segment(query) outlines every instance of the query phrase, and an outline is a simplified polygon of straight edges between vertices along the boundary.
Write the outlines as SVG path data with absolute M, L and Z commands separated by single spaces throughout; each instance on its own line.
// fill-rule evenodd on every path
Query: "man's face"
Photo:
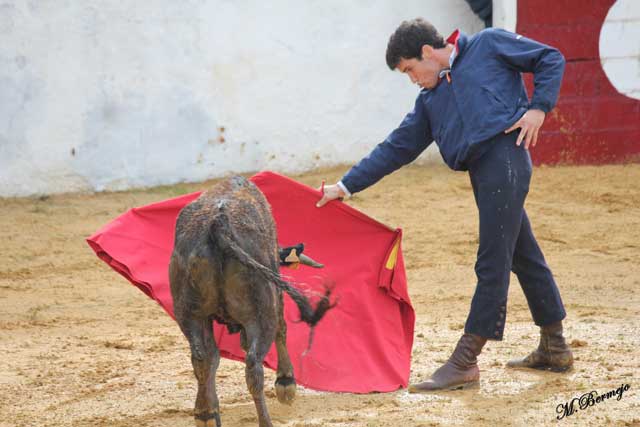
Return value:
M 422 88 L 431 89 L 437 85 L 439 78 L 439 73 L 442 67 L 432 56 L 428 57 L 423 54 L 423 58 L 419 60 L 415 58 L 408 59 L 402 58 L 398 64 L 397 68 L 399 71 L 408 75 L 412 83 L 416 84 Z

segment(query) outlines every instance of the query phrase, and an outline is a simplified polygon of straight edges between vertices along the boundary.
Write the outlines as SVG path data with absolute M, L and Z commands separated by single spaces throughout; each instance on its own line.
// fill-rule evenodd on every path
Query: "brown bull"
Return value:
M 286 325 L 283 315 L 283 291 L 287 292 L 296 303 L 301 313 L 301 320 L 313 327 L 331 307 L 328 289 L 314 311 L 306 298 L 279 276 L 279 263 L 301 262 L 318 267 L 322 266 L 301 255 L 301 246 L 284 251 L 278 248 L 275 227 L 270 208 L 264 196 L 255 185 L 241 177 L 234 177 L 217 185 L 183 208 L 177 219 L 174 249 L 169 267 L 170 282 L 176 320 L 190 344 L 192 365 L 198 382 L 198 389 L 194 413 L 197 426 L 220 427 L 219 403 L 215 387 L 215 376 L 220 357 L 212 332 L 212 320 L 226 325 L 230 332 L 240 332 L 242 347 L 246 353 L 246 383 L 255 403 L 260 427 L 271 426 L 263 391 L 263 360 L 275 338 L 278 360 L 275 387 L 279 402 L 290 403 L 295 396 L 296 386 L 293 369 L 286 347 Z

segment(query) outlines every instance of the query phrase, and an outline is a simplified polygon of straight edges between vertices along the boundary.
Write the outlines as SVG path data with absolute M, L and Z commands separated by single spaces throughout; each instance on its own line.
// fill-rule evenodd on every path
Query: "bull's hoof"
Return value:
M 216 412 L 208 414 L 204 413 L 195 415 L 195 423 L 196 427 L 221 427 L 222 425 L 220 419 L 219 413 Z
M 288 405 L 292 404 L 296 394 L 296 386 L 295 379 L 290 377 L 284 377 L 276 379 L 275 385 L 276 393 L 279 402 Z

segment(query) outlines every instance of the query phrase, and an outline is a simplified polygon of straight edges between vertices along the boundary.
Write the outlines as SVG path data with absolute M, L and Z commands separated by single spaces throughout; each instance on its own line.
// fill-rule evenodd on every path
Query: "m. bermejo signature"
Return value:
M 630 384 L 623 384 L 618 388 L 602 394 L 600 394 L 595 390 L 572 399 L 571 401 L 560 404 L 555 408 L 558 415 L 556 418 L 560 420 L 567 416 L 571 416 L 572 415 L 580 410 L 584 410 L 598 403 L 602 403 L 606 400 L 617 396 L 616 400 L 621 400 L 623 393 L 630 389 Z M 573 407 L 576 400 L 578 403 L 578 408 Z

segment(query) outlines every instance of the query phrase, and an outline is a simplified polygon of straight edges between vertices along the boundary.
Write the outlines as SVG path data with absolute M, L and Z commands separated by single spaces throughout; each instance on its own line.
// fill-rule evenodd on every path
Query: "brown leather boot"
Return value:
M 409 386 L 409 392 L 413 393 L 428 392 L 438 390 L 452 390 L 470 387 L 479 384 L 479 370 L 477 364 L 477 357 L 480 353 L 487 340 L 488 339 L 479 336 L 465 333 L 460 339 L 454 351 L 446 363 L 435 371 L 428 381 Z
M 514 368 L 530 368 L 542 370 L 548 370 L 556 372 L 564 372 L 571 368 L 573 364 L 573 358 L 572 353 L 563 336 L 563 331 L 562 322 L 560 321 L 553 324 L 541 327 L 541 331 L 540 340 L 538 348 L 527 356 L 521 359 L 512 360 L 507 363 L 507 367 Z

